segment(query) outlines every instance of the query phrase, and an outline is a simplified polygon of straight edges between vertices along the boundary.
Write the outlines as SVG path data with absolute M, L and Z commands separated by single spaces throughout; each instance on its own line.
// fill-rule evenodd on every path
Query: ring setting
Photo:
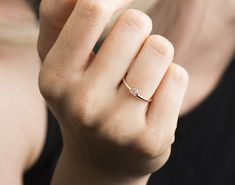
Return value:
M 134 88 L 130 89 L 129 91 L 132 95 L 137 97 L 139 94 L 139 93 L 138 89 Z
M 133 96 L 138 98 L 149 103 L 153 100 L 152 99 L 148 99 L 143 97 L 142 95 L 141 97 L 139 90 L 137 88 L 133 87 L 130 86 L 125 79 L 124 77 L 123 80 L 122 80 L 124 84 L 127 88 L 129 91 L 129 93 L 133 95 Z

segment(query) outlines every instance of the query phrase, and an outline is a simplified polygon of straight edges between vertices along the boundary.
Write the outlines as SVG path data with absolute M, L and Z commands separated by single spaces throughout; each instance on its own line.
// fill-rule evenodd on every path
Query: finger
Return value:
M 125 78 L 126 81 L 130 87 L 138 89 L 140 95 L 146 99 L 151 99 L 167 70 L 167 69 L 172 61 L 174 53 L 174 49 L 171 43 L 166 39 L 161 36 L 155 35 L 151 35 L 146 41 L 142 49 L 131 67 L 128 72 Z M 139 99 L 128 92 L 128 89 L 123 82 L 120 88 L 125 94 L 129 101 L 134 102 L 133 105 L 134 107 L 144 105 L 141 107 L 145 108 L 149 104 L 146 101 Z
M 63 67 L 63 71 L 74 71 L 76 72 L 83 71 L 89 56 L 93 49 L 101 34 L 113 13 L 117 11 L 121 7 L 132 0 L 122 0 L 118 1 L 114 0 L 107 1 L 99 0 L 80 0 L 76 5 L 73 11 L 61 32 L 61 33 L 56 42 L 50 53 L 54 53 L 57 55 L 52 55 L 53 60 L 49 62 L 61 63 L 60 64 L 62 70 Z
M 42 1 L 40 5 L 40 32 L 38 42 L 38 49 L 40 57 L 43 61 L 48 52 L 55 42 L 63 27 L 66 21 L 70 15 L 77 1 L 78 0 L 42 0 Z
M 92 64 L 87 71 L 88 75 L 97 81 L 107 84 L 108 87 L 113 87 L 117 88 L 131 63 L 136 56 L 143 44 L 146 39 L 149 35 L 152 29 L 152 23 L 150 18 L 145 14 L 137 10 L 127 10 L 119 19 L 101 47 L 97 54 L 95 59 Z
M 175 64 L 171 64 L 159 87 L 154 95 L 153 100 L 150 105 L 147 114 L 147 130 L 151 130 L 152 134 L 156 139 L 160 143 L 165 143 L 172 144 L 174 138 L 174 134 L 176 127 L 178 117 L 187 87 L 188 81 L 188 75 L 186 71 L 180 66 Z
M 55 42 L 59 35 L 65 23 L 69 17 L 73 10 L 78 0 L 42 0 L 40 6 L 40 32 L 38 42 L 38 46 L 39 54 L 42 60 L 43 61 L 48 52 L 51 48 Z

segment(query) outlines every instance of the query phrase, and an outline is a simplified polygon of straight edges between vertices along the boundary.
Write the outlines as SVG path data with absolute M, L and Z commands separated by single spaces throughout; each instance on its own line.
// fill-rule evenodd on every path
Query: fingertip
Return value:
M 148 15 L 141 11 L 136 9 L 129 9 L 125 11 L 121 17 L 122 20 L 128 25 L 133 28 L 136 28 L 132 31 L 138 31 L 142 28 L 147 28 L 145 29 L 149 35 L 152 30 L 153 25 L 152 20 Z
M 163 57 L 168 59 L 172 61 L 174 56 L 174 47 L 172 43 L 164 37 L 160 35 L 151 35 L 148 39 L 147 41 L 150 46 L 155 52 L 156 54 L 157 52 L 157 55 L 163 56 Z
M 185 87 L 187 87 L 189 82 L 189 75 L 186 69 L 179 65 L 174 63 L 172 63 L 169 68 L 168 70 L 169 72 L 170 77 L 174 80 L 181 85 Z

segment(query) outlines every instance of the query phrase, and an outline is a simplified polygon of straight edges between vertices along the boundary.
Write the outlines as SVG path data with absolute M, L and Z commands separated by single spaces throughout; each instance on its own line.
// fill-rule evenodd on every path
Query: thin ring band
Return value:
M 130 86 L 125 79 L 124 77 L 122 80 L 124 84 L 127 88 L 129 91 L 129 93 L 138 98 L 149 103 L 153 100 L 151 99 L 147 99 L 140 95 L 139 90 L 136 88 Z

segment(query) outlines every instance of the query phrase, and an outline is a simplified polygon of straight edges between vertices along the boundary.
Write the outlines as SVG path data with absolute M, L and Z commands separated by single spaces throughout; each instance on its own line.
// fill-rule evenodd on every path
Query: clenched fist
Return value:
M 64 141 L 64 150 L 56 173 L 60 176 L 60 180 L 54 179 L 55 184 L 65 184 L 66 179 L 82 176 L 86 176 L 86 180 L 79 180 L 69 184 L 145 184 L 149 175 L 163 166 L 170 154 L 171 145 L 174 140 L 174 134 L 180 109 L 187 86 L 188 78 L 187 72 L 179 66 L 172 63 L 174 52 L 172 44 L 166 39 L 158 35 L 150 35 L 152 28 L 151 19 L 145 14 L 137 10 L 131 9 L 124 12 L 117 21 L 96 55 L 91 54 L 93 49 L 107 23 L 114 13 L 123 6 L 130 2 L 125 0 L 82 0 L 78 1 L 68 0 L 43 0 L 41 7 L 41 31 L 39 41 L 39 52 L 43 62 L 39 80 L 40 89 L 49 107 L 60 123 Z M 130 94 L 130 88 L 138 89 Z M 78 170 L 69 170 L 69 168 L 76 169 L 76 165 Z M 67 167 L 67 173 L 62 171 Z M 124 78 L 127 84 L 123 83 Z M 138 95 L 145 99 L 139 98 Z

